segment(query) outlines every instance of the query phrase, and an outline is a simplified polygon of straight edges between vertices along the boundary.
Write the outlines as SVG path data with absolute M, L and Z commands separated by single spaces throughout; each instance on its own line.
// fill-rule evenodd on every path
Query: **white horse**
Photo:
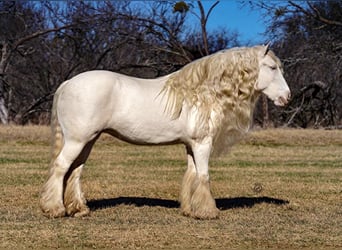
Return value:
M 93 145 L 103 131 L 128 142 L 140 145 L 154 145 L 182 143 L 187 147 L 188 166 L 183 180 L 180 201 L 183 214 L 196 218 L 208 219 L 218 217 L 218 211 L 209 186 L 208 164 L 211 153 L 219 153 L 230 147 L 235 141 L 249 129 L 255 103 L 258 95 L 263 92 L 277 105 L 284 106 L 290 97 L 290 90 L 283 77 L 280 61 L 267 46 L 257 46 L 249 48 L 235 48 L 218 52 L 190 63 L 180 70 L 169 75 L 154 79 L 140 79 L 106 71 L 91 71 L 80 74 L 62 84 L 55 93 L 52 111 L 52 128 L 54 140 L 53 146 L 54 151 L 51 163 L 49 177 L 43 188 L 40 205 L 43 212 L 47 217 L 76 216 L 83 216 L 90 213 L 81 189 L 80 180 L 82 170 Z

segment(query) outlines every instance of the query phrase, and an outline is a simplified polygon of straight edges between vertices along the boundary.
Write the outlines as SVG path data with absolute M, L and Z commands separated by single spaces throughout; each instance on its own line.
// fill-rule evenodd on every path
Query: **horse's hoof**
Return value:
M 90 211 L 90 210 L 87 206 L 83 204 L 75 205 L 74 204 L 72 205 L 67 206 L 66 210 L 66 214 L 69 216 L 74 217 L 83 217 L 89 215 Z
M 43 214 L 45 217 L 52 218 L 57 218 L 64 217 L 66 215 L 65 208 L 63 207 L 58 207 L 60 208 L 50 209 L 43 209 L 42 207 Z
M 81 210 L 73 214 L 73 217 L 77 217 L 76 218 L 88 216 L 90 213 L 90 209 L 87 207 L 83 207 Z
M 208 220 L 213 219 L 217 219 L 219 214 L 219 210 L 216 208 L 212 209 L 205 210 L 191 211 L 193 212 L 189 215 L 192 217 L 196 219 Z
M 191 217 L 191 209 L 190 205 L 187 206 L 181 205 L 181 212 L 184 216 Z

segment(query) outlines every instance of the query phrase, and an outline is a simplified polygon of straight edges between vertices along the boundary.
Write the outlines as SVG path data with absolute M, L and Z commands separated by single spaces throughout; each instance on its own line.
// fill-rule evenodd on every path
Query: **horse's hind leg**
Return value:
M 187 168 L 186 172 L 183 178 L 181 190 L 180 197 L 181 210 L 184 215 L 189 216 L 191 215 L 191 198 L 193 194 L 194 190 L 193 191 L 193 186 L 196 179 L 196 170 L 195 166 L 193 153 L 190 147 L 187 146 L 188 165 Z
M 71 173 L 66 175 L 65 181 L 64 201 L 64 205 L 66 210 L 66 214 L 70 216 L 80 217 L 83 216 L 88 215 L 90 211 L 88 207 L 86 205 L 86 201 L 84 197 L 83 193 L 81 189 L 80 179 L 84 164 L 82 164 L 71 170 Z
M 88 215 L 90 211 L 86 204 L 86 200 L 81 189 L 81 184 L 80 179 L 84 164 L 88 157 L 93 146 L 95 142 L 98 137 L 95 138 L 95 139 L 87 143 L 78 157 L 74 162 L 70 168 L 64 179 L 65 190 L 64 193 L 64 204 L 66 209 L 66 213 L 71 216 L 80 217 Z
M 71 165 L 80 154 L 84 147 L 84 143 L 79 142 L 71 140 L 65 140 L 64 145 L 60 153 L 57 157 L 52 163 L 50 170 L 49 177 L 46 183 L 44 184 L 43 189 L 41 196 L 40 206 L 45 215 L 49 217 L 60 217 L 65 216 L 65 209 L 63 201 L 64 189 L 64 180 L 66 175 L 69 170 Z

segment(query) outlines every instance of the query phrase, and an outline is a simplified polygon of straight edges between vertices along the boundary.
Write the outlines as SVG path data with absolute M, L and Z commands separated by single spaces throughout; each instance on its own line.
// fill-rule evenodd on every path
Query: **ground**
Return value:
M 219 219 L 213 220 L 197 220 L 182 216 L 179 209 L 178 198 L 181 180 L 186 168 L 185 148 L 180 145 L 176 146 L 150 147 L 134 146 L 120 142 L 108 136 L 102 136 L 95 146 L 82 177 L 83 188 L 91 210 L 90 216 L 83 218 L 70 218 L 48 219 L 43 216 L 38 206 L 40 189 L 47 177 L 50 147 L 50 132 L 48 127 L 38 126 L 17 127 L 13 126 L 2 126 L 0 132 L 0 248 L 88 248 L 181 249 L 194 248 L 198 249 L 263 248 L 308 248 L 335 249 L 342 248 L 342 184 L 342 130 L 304 130 L 276 129 L 252 132 L 244 141 L 234 147 L 230 153 L 223 157 L 211 160 L 210 164 L 211 184 L 213 194 L 220 209 Z

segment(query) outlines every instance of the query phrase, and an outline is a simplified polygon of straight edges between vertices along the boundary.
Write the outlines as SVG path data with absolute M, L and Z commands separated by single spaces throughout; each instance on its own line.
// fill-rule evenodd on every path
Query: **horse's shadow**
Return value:
M 92 211 L 107 208 L 113 207 L 121 205 L 134 205 L 138 207 L 145 206 L 153 207 L 158 206 L 168 208 L 179 208 L 180 206 L 179 202 L 174 200 L 162 199 L 157 198 L 135 197 L 120 197 L 116 198 L 104 199 L 95 200 L 91 200 L 86 203 Z M 274 198 L 268 197 L 262 196 L 264 197 L 246 197 L 226 198 L 222 198 L 216 199 L 216 203 L 217 207 L 221 210 L 227 210 L 235 208 L 250 208 L 257 204 L 264 203 L 279 205 L 284 205 L 289 203 L 289 201 L 281 199 Z

